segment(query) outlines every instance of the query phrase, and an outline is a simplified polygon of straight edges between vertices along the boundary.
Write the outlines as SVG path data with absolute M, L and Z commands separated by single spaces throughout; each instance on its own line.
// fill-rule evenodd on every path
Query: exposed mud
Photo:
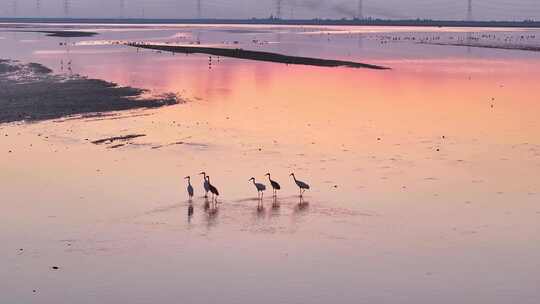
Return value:
M 23 121 L 31 122 L 36 121 L 62 118 L 67 116 L 145 108 L 153 108 L 181 103 L 181 99 L 174 94 L 168 94 L 148 97 L 148 91 L 143 89 L 130 87 L 121 87 L 114 83 L 96 79 L 91 79 L 77 75 L 55 75 L 48 67 L 35 63 L 24 64 L 16 61 L 6 60 L 0 60 L 0 106 L 3 110 L 0 114 L 0 123 Z
M 185 46 L 158 45 L 135 43 L 128 43 L 127 45 L 138 48 L 149 49 L 168 52 L 189 54 L 196 53 L 233 58 L 269 62 L 302 65 L 306 65 L 324 67 L 339 67 L 362 68 L 385 70 L 389 69 L 388 67 L 356 62 L 316 58 L 291 56 L 275 53 L 238 49 L 207 47 Z

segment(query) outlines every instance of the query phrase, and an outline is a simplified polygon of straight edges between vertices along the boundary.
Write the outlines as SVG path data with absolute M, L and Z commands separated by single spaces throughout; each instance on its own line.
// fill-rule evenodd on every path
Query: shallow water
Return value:
M 59 73 L 75 73 L 161 92 L 179 92 L 189 103 L 160 109 L 119 113 L 118 117 L 1 125 L 0 183 L 2 187 L 0 230 L 2 264 L 0 298 L 5 303 L 118 303 L 213 303 L 327 303 L 334 300 L 340 303 L 538 303 L 540 191 L 540 106 L 536 92 L 540 71 L 540 54 L 532 52 L 439 46 L 393 41 L 387 37 L 468 36 L 467 30 L 402 28 L 354 28 L 276 27 L 156 26 L 112 27 L 95 25 L 98 37 L 75 39 L 54 38 L 35 33 L 1 32 L 1 57 L 43 63 Z M 333 59 L 343 59 L 391 66 L 392 71 L 294 66 L 218 58 L 199 55 L 183 56 L 143 51 L 109 43 L 124 40 L 219 45 Z M 256 190 L 247 180 L 254 175 L 261 182 L 268 171 L 284 186 L 275 208 L 267 191 L 263 210 L 257 210 Z M 219 211 L 214 215 L 205 210 L 199 171 L 206 170 L 221 193 Z M 106 137 L 139 133 L 148 135 L 116 150 L 89 142 Z M 195 189 L 194 214 L 190 219 L 183 178 L 192 174 Z M 312 185 L 301 205 L 289 172 Z M 502 37 L 540 33 L 530 30 L 474 29 Z

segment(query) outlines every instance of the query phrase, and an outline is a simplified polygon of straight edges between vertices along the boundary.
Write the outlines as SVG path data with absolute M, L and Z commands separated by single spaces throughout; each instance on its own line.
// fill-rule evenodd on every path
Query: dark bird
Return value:
M 207 176 L 205 172 L 202 172 L 198 175 L 203 175 L 203 181 L 204 179 L 203 185 L 204 191 L 205 189 L 205 196 L 203 197 L 207 198 L 208 197 L 208 193 L 210 190 L 209 186 L 209 182 L 207 180 Z
M 296 178 L 293 172 L 289 175 L 292 176 L 296 184 L 299 188 L 300 192 L 300 197 L 302 197 L 302 196 L 305 191 L 310 189 L 310 186 L 306 183 L 302 181 L 296 179 Z
M 192 185 L 191 184 L 190 180 L 190 176 L 188 176 L 184 178 L 187 179 L 188 183 L 187 190 L 189 197 L 190 201 L 191 200 L 194 194 L 194 190 Z
M 252 181 L 257 190 L 258 194 L 258 199 L 261 200 L 263 199 L 264 191 L 266 190 L 266 186 L 265 185 L 260 183 L 256 183 L 255 178 L 253 177 L 248 181 Z
M 206 175 L 206 178 L 208 185 L 209 190 L 212 194 L 212 200 L 215 202 L 217 202 L 217 196 L 219 196 L 219 193 L 217 188 L 210 183 L 210 176 Z
M 272 174 L 268 173 L 265 175 L 269 177 L 268 178 L 273 189 L 273 196 L 276 197 L 277 195 L 277 191 L 281 189 L 281 187 L 279 183 L 271 179 L 271 175 Z

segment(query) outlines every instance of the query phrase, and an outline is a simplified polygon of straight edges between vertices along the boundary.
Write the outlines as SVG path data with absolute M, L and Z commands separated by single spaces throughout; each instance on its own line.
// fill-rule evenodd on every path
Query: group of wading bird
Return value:
M 205 171 L 198 174 L 203 176 L 203 186 L 205 193 L 205 198 L 208 198 L 208 194 L 210 193 L 212 197 L 212 203 L 216 205 L 219 194 L 218 190 L 210 181 L 210 176 L 207 175 Z M 264 192 L 267 188 L 265 184 L 261 183 L 257 183 L 255 178 L 253 177 L 248 180 L 248 182 L 252 182 L 256 189 L 258 194 L 258 199 L 261 204 L 264 196 Z M 310 189 L 310 186 L 306 183 L 302 181 L 296 179 L 295 174 L 291 173 L 290 175 L 299 189 L 300 198 L 302 198 L 304 192 Z M 276 181 L 272 179 L 270 173 L 264 175 L 267 176 L 273 191 L 273 198 L 277 198 L 277 193 L 281 188 L 280 184 Z M 190 202 L 194 195 L 194 189 L 191 183 L 191 176 L 186 176 L 185 178 L 188 184 L 187 187 L 187 191 Z

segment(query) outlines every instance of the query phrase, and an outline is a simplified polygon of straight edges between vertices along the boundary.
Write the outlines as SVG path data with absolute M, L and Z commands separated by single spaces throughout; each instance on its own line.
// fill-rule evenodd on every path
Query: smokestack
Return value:
M 35 7 L 36 11 L 36 15 L 39 16 L 41 15 L 41 0 L 36 0 Z
M 197 0 L 197 18 L 200 19 L 202 18 L 202 5 L 201 0 Z

